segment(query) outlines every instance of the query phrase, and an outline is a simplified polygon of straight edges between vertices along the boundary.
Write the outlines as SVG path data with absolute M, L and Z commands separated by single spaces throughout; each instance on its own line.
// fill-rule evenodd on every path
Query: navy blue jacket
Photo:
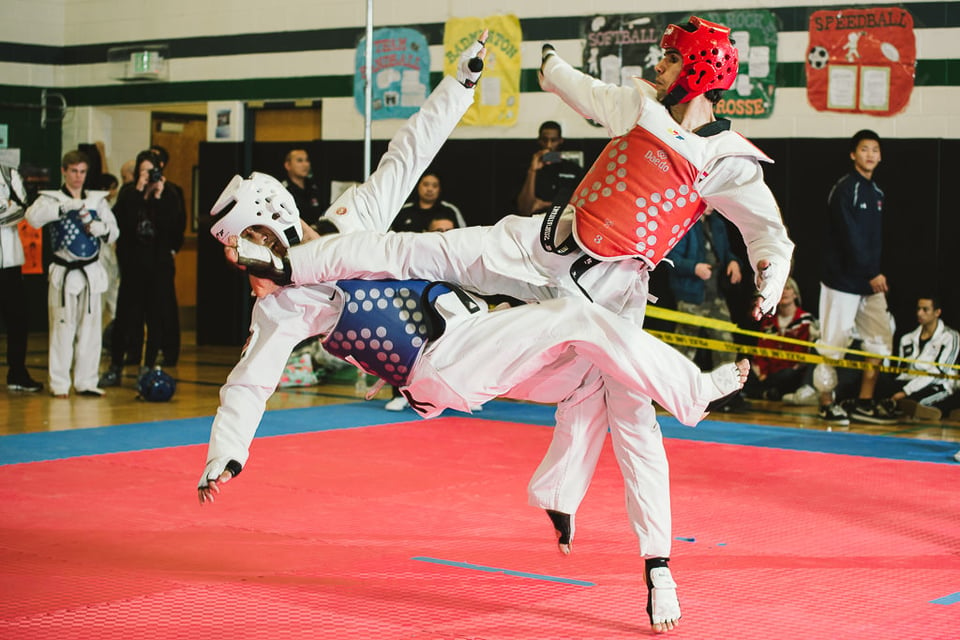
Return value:
M 703 303 L 705 296 L 705 282 L 694 273 L 697 263 L 707 263 L 705 234 L 703 224 L 709 224 L 713 240 L 713 246 L 720 264 L 713 266 L 721 282 L 725 282 L 727 265 L 732 261 L 740 262 L 731 250 L 724 219 L 715 212 L 710 215 L 701 217 L 677 243 L 668 256 L 674 265 L 668 272 L 672 290 L 677 300 L 695 304 Z
M 882 203 L 884 194 L 875 183 L 854 170 L 836 183 L 829 194 L 827 220 L 821 253 L 822 259 L 821 280 L 826 286 L 836 290 L 859 295 L 873 294 L 869 281 L 881 273 L 882 223 Z

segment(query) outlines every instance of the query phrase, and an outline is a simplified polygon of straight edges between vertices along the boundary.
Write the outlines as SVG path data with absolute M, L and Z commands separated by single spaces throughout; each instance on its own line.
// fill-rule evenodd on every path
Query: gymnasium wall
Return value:
M 125 107 L 216 100 L 322 99 L 323 131 L 314 156 L 320 182 L 361 178 L 363 122 L 352 97 L 354 49 L 363 33 L 365 3 L 354 0 L 290 0 L 279 5 L 252 0 L 194 2 L 172 0 L 147 8 L 140 3 L 97 0 L 8 0 L 0 30 L 0 103 L 37 104 L 42 87 L 62 92 L 70 105 L 63 123 L 40 128 L 38 112 L 0 106 L 0 123 L 10 123 L 10 145 L 22 148 L 24 158 L 56 169 L 61 151 L 83 141 L 105 140 L 110 167 L 117 167 L 150 140 L 142 113 Z M 796 268 L 807 306 L 816 308 L 816 248 L 819 221 L 828 188 L 847 167 L 846 139 L 859 128 L 873 128 L 885 138 L 884 161 L 876 177 L 887 192 L 891 302 L 901 324 L 911 323 L 914 292 L 929 285 L 943 290 L 957 274 L 955 260 L 947 260 L 947 240 L 959 231 L 945 199 L 945 176 L 956 175 L 960 119 L 955 113 L 960 96 L 960 2 L 909 2 L 891 6 L 906 7 L 914 18 L 918 58 L 916 84 L 905 112 L 889 118 L 817 112 L 807 102 L 804 71 L 809 13 L 820 9 L 884 6 L 873 2 L 817 3 L 730 1 L 725 5 L 691 0 L 667 16 L 676 22 L 703 10 L 762 8 L 773 10 L 781 24 L 777 49 L 778 74 L 774 113 L 768 120 L 735 119 L 733 126 L 776 159 L 767 174 L 798 246 Z M 412 26 L 422 30 L 430 43 L 432 82 L 441 78 L 443 22 L 450 17 L 516 12 L 523 28 L 521 95 L 517 123 L 510 127 L 459 127 L 441 155 L 447 196 L 462 206 L 472 223 L 489 223 L 510 211 L 541 120 L 560 120 L 570 148 L 582 148 L 589 157 L 602 147 L 606 135 L 536 86 L 541 43 L 552 42 L 563 56 L 576 63 L 582 56 L 581 25 L 588 16 L 582 3 L 569 0 L 529 1 L 508 8 L 454 0 L 431 2 L 381 2 L 374 3 L 377 26 Z M 170 82 L 132 85 L 112 80 L 106 53 L 110 47 L 155 41 L 170 46 Z M 603 3 L 603 14 L 663 12 L 662 2 L 611 1 Z M 374 121 L 375 159 L 401 121 Z M 237 155 L 239 172 L 255 168 L 277 171 L 279 166 L 250 166 L 253 154 Z M 960 317 L 960 300 L 950 295 L 954 318 Z

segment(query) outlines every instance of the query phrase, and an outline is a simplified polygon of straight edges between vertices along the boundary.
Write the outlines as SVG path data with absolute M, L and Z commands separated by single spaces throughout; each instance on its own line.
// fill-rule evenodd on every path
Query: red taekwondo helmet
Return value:
M 713 89 L 727 90 L 733 85 L 738 71 L 738 52 L 730 38 L 730 28 L 720 24 L 707 21 L 693 15 L 686 25 L 668 25 L 659 44 L 665 52 L 671 50 L 678 51 L 683 60 L 681 73 L 669 89 L 663 101 L 666 105 L 688 102 L 695 97 Z

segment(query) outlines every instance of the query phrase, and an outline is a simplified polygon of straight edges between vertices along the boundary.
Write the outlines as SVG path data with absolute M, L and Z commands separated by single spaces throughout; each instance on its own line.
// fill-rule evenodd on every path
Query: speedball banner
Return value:
M 817 11 L 811 14 L 806 64 L 808 101 L 817 110 L 889 116 L 902 111 L 908 103 L 913 90 L 916 65 L 916 42 L 911 13 L 900 6 Z

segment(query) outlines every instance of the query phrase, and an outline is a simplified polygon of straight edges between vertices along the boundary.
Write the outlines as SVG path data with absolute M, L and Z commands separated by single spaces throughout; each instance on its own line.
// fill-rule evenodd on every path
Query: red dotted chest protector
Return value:
M 666 140 L 655 135 L 639 123 L 625 135 L 611 139 L 575 191 L 569 203 L 575 208 L 574 231 L 578 244 L 585 252 L 602 261 L 612 261 L 638 257 L 654 267 L 700 217 L 705 209 L 705 204 L 694 186 L 700 171 L 696 165 Z M 698 155 L 700 139 L 694 134 L 680 131 L 654 117 L 654 125 L 664 129 L 666 136 Z

